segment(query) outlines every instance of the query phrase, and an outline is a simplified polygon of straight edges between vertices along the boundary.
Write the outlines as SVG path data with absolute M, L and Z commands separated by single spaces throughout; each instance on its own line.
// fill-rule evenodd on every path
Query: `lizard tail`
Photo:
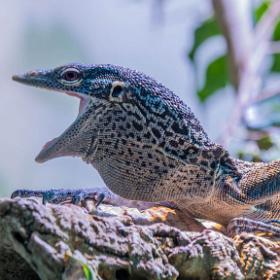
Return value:
M 242 196 L 246 203 L 253 205 L 244 216 L 251 219 L 263 221 L 263 222 L 280 227 L 280 161 L 278 160 L 268 163 L 258 163 L 253 165 L 248 171 L 244 173 L 239 183 L 240 189 Z
M 243 197 L 246 202 L 253 205 L 262 204 L 269 200 L 274 199 L 278 195 L 280 195 L 280 161 L 272 161 L 274 162 L 253 165 L 251 169 L 243 174 L 239 183 L 240 190 Z
M 251 219 L 255 220 L 259 220 L 264 222 L 275 226 L 280 227 L 280 207 L 279 209 L 280 203 L 280 195 L 276 195 L 274 198 L 270 199 L 263 203 L 253 206 L 244 216 Z

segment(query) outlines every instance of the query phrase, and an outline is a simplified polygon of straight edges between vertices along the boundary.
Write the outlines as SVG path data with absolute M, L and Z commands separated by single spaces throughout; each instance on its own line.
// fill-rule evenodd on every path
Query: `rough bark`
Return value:
M 272 241 L 249 234 L 244 234 L 231 239 L 220 233 L 206 228 L 201 232 L 184 231 L 166 224 L 180 224 L 180 218 L 175 211 L 164 207 L 156 207 L 139 212 L 137 209 L 105 205 L 101 205 L 100 209 L 90 212 L 85 208 L 73 205 L 42 205 L 39 201 L 32 199 L 1 199 L 0 204 L 0 232 L 1 236 L 0 245 L 0 279 L 101 279 L 230 279 L 263 279 L 280 279 L 280 270 L 279 247 L 277 242 Z

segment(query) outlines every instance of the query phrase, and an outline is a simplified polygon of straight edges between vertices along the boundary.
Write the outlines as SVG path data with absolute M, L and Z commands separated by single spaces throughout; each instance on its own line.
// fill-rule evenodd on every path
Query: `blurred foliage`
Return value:
M 269 161 L 273 159 L 277 158 L 277 154 L 279 154 L 280 144 L 279 139 L 275 138 L 275 136 L 268 131 L 248 131 L 247 137 L 244 141 L 244 144 L 241 149 L 237 151 L 237 155 L 240 159 L 257 162 L 262 161 Z
M 241 150 L 237 151 L 238 156 L 242 159 L 257 161 L 273 158 L 279 156 L 279 139 L 274 137 L 275 131 L 270 128 L 280 127 L 280 91 L 278 96 L 267 99 L 251 104 L 245 111 L 242 119 L 245 128 L 244 143 Z M 201 71 L 197 71 L 198 67 L 198 61 L 195 57 L 199 54 L 198 50 L 209 42 L 211 38 L 223 37 L 215 17 L 211 16 L 200 23 L 196 28 L 194 32 L 194 38 L 192 46 L 188 53 L 188 57 L 193 65 L 197 81 L 202 80 L 202 85 L 197 85 L 197 96 L 201 103 L 205 103 L 212 96 L 220 90 L 231 84 L 229 72 L 227 54 L 222 54 L 214 55 L 209 63 Z M 271 5 L 271 1 L 266 0 L 258 2 L 258 6 L 252 6 L 252 21 L 255 26 L 265 15 Z M 280 74 L 280 53 L 270 55 L 270 66 L 268 63 L 268 69 L 265 79 L 271 74 Z M 275 26 L 273 34 L 273 41 L 280 41 L 280 20 Z M 202 73 L 202 77 L 198 76 Z M 276 151 L 273 153 L 270 151 Z
M 241 150 L 237 152 L 237 155 L 239 159 L 252 162 L 259 162 L 263 161 L 260 156 L 259 153 L 255 152 L 246 152 L 242 150 Z
M 280 122 L 280 94 L 271 98 L 262 100 L 251 105 L 245 113 L 243 119 L 245 125 L 247 129 L 247 138 L 243 147 L 244 150 L 247 150 L 246 158 L 255 161 L 267 161 L 279 158 L 280 142 L 279 134 Z M 239 153 L 240 158 L 244 158 L 244 151 L 243 156 Z M 250 149 L 253 145 L 255 149 Z
M 274 145 L 272 140 L 270 136 L 267 134 L 265 135 L 260 138 L 256 140 L 257 146 L 258 144 L 259 149 L 264 150 L 269 150 Z
M 258 6 L 257 6 L 253 12 L 253 16 L 254 24 L 256 24 L 262 17 L 268 9 L 270 7 L 271 3 L 270 1 L 264 1 Z
M 93 275 L 92 269 L 86 264 L 82 264 L 82 266 L 84 274 L 86 280 L 92 280 L 96 279 Z
M 280 54 L 278 53 L 274 54 L 273 54 L 272 58 L 273 62 L 272 64 L 271 71 L 276 72 L 280 72 Z M 273 35 L 273 40 L 276 41 L 280 41 L 280 21 L 279 21 L 275 28 Z
M 67 273 L 63 279 L 72 279 L 91 280 L 95 280 L 99 279 L 97 272 L 88 264 L 84 258 L 80 253 L 81 252 L 77 252 L 73 255 L 70 251 L 66 251 L 64 255 L 64 260 L 67 265 L 67 270 L 66 268 Z
M 264 16 L 271 4 L 271 1 L 265 0 L 267 1 L 263 1 L 254 11 L 253 16 L 254 22 L 255 24 Z M 280 54 L 276 53 L 278 54 L 273 54 L 272 57 L 271 71 L 274 72 L 280 72 Z M 279 41 L 280 39 L 280 20 L 276 25 L 273 34 L 273 41 Z
M 202 103 L 206 101 L 211 96 L 217 92 L 218 90 L 223 88 L 230 83 L 229 77 L 229 70 L 227 66 L 227 54 L 222 55 L 217 57 L 214 57 L 203 72 L 204 74 L 204 83 L 202 87 L 197 89 L 197 94 L 199 99 Z M 217 36 L 221 37 L 223 36 L 218 25 L 216 18 L 212 16 L 202 22 L 196 28 L 194 32 L 194 40 L 191 49 L 188 54 L 188 56 L 193 65 L 195 69 L 197 69 L 197 65 L 195 57 L 199 48 L 204 44 L 210 39 Z M 267 10 L 270 6 L 271 2 L 266 0 L 258 6 L 253 10 L 252 17 L 253 21 L 255 24 L 263 17 Z M 273 62 L 271 67 L 271 71 L 276 72 L 280 72 L 280 54 L 273 54 Z M 273 41 L 280 41 L 280 21 L 275 27 L 273 35 Z
M 193 45 L 189 53 L 189 57 L 192 62 L 194 62 L 194 58 L 197 50 L 207 39 L 213 36 L 220 35 L 221 35 L 218 24 L 214 17 L 211 17 L 203 22 L 197 27 L 194 33 L 194 40 Z
M 204 82 L 203 86 L 199 89 L 197 89 L 197 94 L 201 102 L 205 102 L 208 98 L 220 89 L 224 87 L 228 84 L 229 80 L 227 65 L 226 54 L 223 55 L 212 60 L 204 71 Z M 195 57 L 198 50 L 204 43 L 207 43 L 207 40 L 215 36 L 222 36 L 220 29 L 216 20 L 213 16 L 204 21 L 195 29 L 194 34 L 194 39 L 193 44 L 188 56 L 196 70 L 197 67 Z
M 206 72 L 206 76 L 203 88 L 199 90 L 198 91 L 198 96 L 201 102 L 202 102 L 206 101 L 208 97 L 215 93 L 218 90 L 224 87 L 228 84 L 229 80 L 227 68 L 227 64 L 226 55 L 224 55 L 214 59 L 207 67 Z
M 246 125 L 248 129 L 253 130 L 266 130 L 271 128 L 272 127 L 280 127 L 280 91 L 278 96 L 276 95 L 272 97 L 259 102 L 256 102 L 250 106 L 247 110 L 244 115 L 244 120 Z

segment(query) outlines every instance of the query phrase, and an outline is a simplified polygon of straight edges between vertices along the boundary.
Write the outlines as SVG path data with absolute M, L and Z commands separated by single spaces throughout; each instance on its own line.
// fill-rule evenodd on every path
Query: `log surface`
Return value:
M 187 231 L 170 225 L 180 223 L 174 210 L 163 207 L 153 208 L 142 211 L 131 208 L 104 205 L 91 213 L 85 208 L 73 205 L 43 205 L 35 199 L 1 199 L 0 204 L 0 279 L 26 280 L 43 279 L 151 279 L 280 279 L 280 268 L 279 247 L 277 242 L 245 233 L 230 239 L 223 234 L 213 230 L 205 229 L 200 232 Z

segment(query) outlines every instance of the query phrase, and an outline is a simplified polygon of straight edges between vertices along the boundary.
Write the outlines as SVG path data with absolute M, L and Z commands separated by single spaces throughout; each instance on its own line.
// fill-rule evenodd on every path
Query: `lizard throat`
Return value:
M 70 155 L 66 152 L 60 150 L 60 146 L 61 142 L 64 142 L 64 139 L 67 133 L 72 126 L 72 124 L 67 130 L 63 132 L 60 136 L 56 137 L 49 141 L 44 145 L 39 153 L 35 159 L 37 163 L 38 162 L 41 163 L 53 158 L 61 156 L 66 156 Z M 89 102 L 89 98 L 87 96 L 83 96 L 77 93 L 73 92 L 65 92 L 67 95 L 76 97 L 80 99 L 78 114 L 74 123 L 76 123 L 76 122 L 79 118 L 85 111 Z

